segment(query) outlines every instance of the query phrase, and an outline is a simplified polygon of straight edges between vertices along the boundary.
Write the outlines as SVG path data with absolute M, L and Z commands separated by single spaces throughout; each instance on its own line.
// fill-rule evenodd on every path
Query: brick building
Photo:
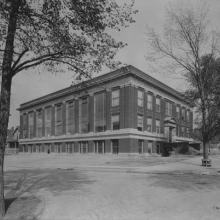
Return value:
M 178 92 L 134 67 L 128 66 L 109 73 L 47 95 L 25 103 L 21 104 L 19 109 L 20 113 L 20 123 L 21 131 L 19 143 L 21 152 L 55 152 L 60 153 L 64 152 L 77 153 L 160 153 L 163 148 L 164 143 L 169 142 L 171 133 L 173 142 L 191 142 L 190 134 L 192 130 L 193 118 L 192 110 L 189 105 Z M 173 130 L 165 124 L 169 119 L 173 125 Z

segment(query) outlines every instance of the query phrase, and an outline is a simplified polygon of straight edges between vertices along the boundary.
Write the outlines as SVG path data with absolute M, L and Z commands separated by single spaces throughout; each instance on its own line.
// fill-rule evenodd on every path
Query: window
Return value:
M 190 138 L 190 133 L 189 128 L 186 128 L 186 137 Z
M 148 94 L 147 97 L 147 108 L 148 110 L 152 110 L 153 108 L 153 98 L 152 94 Z
M 180 107 L 178 106 L 176 107 L 177 119 L 180 119 Z
M 119 117 L 119 113 L 118 115 L 112 115 L 111 118 L 111 126 L 112 130 L 116 130 L 120 129 Z
M 75 130 L 75 108 L 74 101 L 70 101 L 66 103 L 66 133 L 69 134 L 74 134 Z
M 149 154 L 153 153 L 153 143 L 152 142 L 148 142 L 147 146 L 148 150 L 148 152 Z
M 181 127 L 181 136 L 184 137 L 185 137 L 185 127 Z
M 186 113 L 185 108 L 182 108 L 181 111 L 182 120 L 185 121 L 186 117 Z
M 159 112 L 161 111 L 161 99 L 158 97 L 156 97 L 156 112 L 160 113 Z
M 160 120 L 156 120 L 156 133 L 159 134 L 160 134 Z
M 118 88 L 117 90 L 113 90 L 112 93 L 112 107 L 119 106 L 120 95 L 120 91 Z
M 51 126 L 52 114 L 51 107 L 47 107 L 46 109 L 45 107 L 45 135 L 46 137 L 51 136 Z
M 152 132 L 152 118 L 148 117 L 147 120 L 147 130 L 148 132 Z
M 188 109 L 186 113 L 186 119 L 188 123 L 190 120 L 190 111 Z
M 176 136 L 179 136 L 179 127 L 180 126 L 176 125 Z
M 140 90 L 139 89 L 137 95 L 138 93 L 138 105 L 139 107 L 143 107 L 144 99 L 144 92 Z
M 168 116 L 172 116 L 172 104 L 170 102 L 166 101 L 165 104 L 165 115 Z
M 43 118 L 42 109 L 38 109 L 36 113 L 37 113 L 36 128 L 36 134 L 37 132 L 36 136 L 38 137 L 42 137 L 43 136 L 42 132 L 43 134 L 42 126 L 43 128 Z
M 119 140 L 112 140 L 112 153 L 114 154 L 118 154 L 119 152 Z
M 94 96 L 94 105 L 95 111 L 94 109 L 95 123 L 95 131 L 97 132 L 101 132 L 106 130 L 106 94 L 104 93 L 99 93 Z
M 62 135 L 63 133 L 63 122 L 62 111 L 63 107 L 62 109 L 62 104 L 59 104 L 55 106 L 55 135 Z
M 22 118 L 23 124 L 23 136 L 24 140 L 26 138 L 28 138 L 28 115 L 27 114 L 23 114 Z
M 88 106 L 89 108 L 88 101 L 88 97 L 84 97 L 86 98 L 81 98 L 79 104 L 79 132 L 82 133 L 87 133 L 89 130 L 89 111 Z
M 143 116 L 139 115 L 137 117 L 137 129 L 140 131 L 144 130 L 143 129 Z
M 138 140 L 138 150 L 139 154 L 144 153 L 144 140 Z
M 34 134 L 34 112 L 30 112 L 28 115 L 28 136 L 29 138 L 33 138 Z
M 83 141 L 79 143 L 80 149 L 80 153 L 88 153 L 88 141 Z

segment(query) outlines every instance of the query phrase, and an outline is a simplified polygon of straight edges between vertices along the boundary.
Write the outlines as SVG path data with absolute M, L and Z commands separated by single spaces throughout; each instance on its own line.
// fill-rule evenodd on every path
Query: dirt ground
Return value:
M 176 220 L 197 220 L 220 219 L 220 156 L 212 156 L 212 168 L 207 168 L 201 167 L 201 157 L 174 156 L 165 158 L 156 156 L 128 155 L 90 155 L 20 154 L 16 155 L 6 156 L 5 163 L 5 195 L 6 199 L 7 213 L 4 220 L 122 220 L 158 220 L 163 219 Z

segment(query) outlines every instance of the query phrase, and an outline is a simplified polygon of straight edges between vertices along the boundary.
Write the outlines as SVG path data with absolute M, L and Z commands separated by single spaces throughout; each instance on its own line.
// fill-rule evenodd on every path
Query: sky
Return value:
M 183 78 L 176 77 L 172 74 L 166 74 L 159 72 L 153 71 L 146 59 L 148 52 L 148 46 L 146 34 L 146 27 L 147 25 L 156 29 L 156 31 L 160 31 L 163 26 L 165 18 L 165 9 L 168 3 L 178 0 L 135 0 L 135 7 L 139 12 L 133 18 L 137 21 L 129 27 L 114 35 L 118 39 L 127 43 L 127 46 L 117 53 L 117 59 L 124 63 L 132 65 L 164 83 L 173 88 L 182 91 L 186 88 L 186 83 Z M 36 69 L 32 69 L 20 73 L 13 77 L 11 99 L 11 114 L 9 122 L 9 127 L 15 126 L 19 126 L 19 112 L 16 110 L 20 104 L 58 90 L 62 89 L 71 85 L 74 73 L 69 72 L 65 73 L 49 73 L 41 68 L 40 71 Z M 218 25 L 220 20 L 220 0 L 210 0 L 208 1 L 210 7 L 209 16 L 211 28 L 220 32 Z M 181 5 L 184 1 L 179 0 Z M 106 71 L 99 74 L 107 73 Z

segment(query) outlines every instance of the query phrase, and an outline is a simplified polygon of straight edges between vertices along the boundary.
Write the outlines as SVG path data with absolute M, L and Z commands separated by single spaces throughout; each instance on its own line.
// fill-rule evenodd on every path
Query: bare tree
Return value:
M 80 76 L 89 76 L 91 72 L 99 71 L 103 65 L 113 68 L 119 64 L 114 58 L 118 50 L 126 45 L 125 43 L 116 41 L 109 33 L 113 30 L 118 31 L 123 28 L 134 22 L 132 16 L 137 12 L 133 9 L 134 1 L 120 6 L 115 0 L 15 0 L 0 0 L 0 27 L 5 26 L 7 30 L 5 31 L 6 35 L 0 37 L 4 41 L 0 50 L 0 57 L 2 57 L 0 64 L 1 72 L 0 117 L 0 215 L 5 215 L 4 190 L 4 177 L 3 172 L 5 145 L 6 141 L 9 115 L 12 78 L 21 71 L 38 66 L 42 64 L 46 65 L 51 70 L 55 70 L 61 63 L 63 68 L 67 68 Z
M 162 35 L 157 33 L 152 29 L 149 29 L 147 35 L 149 43 L 150 41 L 151 50 L 148 55 L 155 64 L 159 60 L 157 59 L 164 60 L 165 59 L 169 66 L 175 67 L 171 70 L 176 70 L 176 72 L 181 73 L 189 83 L 190 88 L 194 93 L 194 101 L 196 101 L 196 105 L 201 116 L 201 128 L 203 147 L 203 164 L 209 162 L 207 144 L 211 132 L 214 127 L 210 128 L 210 120 L 216 113 L 214 115 L 214 108 L 210 101 L 212 91 L 208 90 L 206 86 L 214 86 L 213 81 L 206 81 L 210 77 L 216 77 L 216 74 L 211 74 L 213 69 L 213 61 L 217 53 L 216 47 L 217 43 L 216 38 L 212 35 L 208 29 L 208 7 L 204 2 L 199 4 L 194 5 L 189 2 L 185 3 L 180 4 L 170 4 L 167 9 L 166 13 L 167 17 L 164 27 L 164 31 Z M 207 56 L 202 58 L 204 54 L 208 54 Z

